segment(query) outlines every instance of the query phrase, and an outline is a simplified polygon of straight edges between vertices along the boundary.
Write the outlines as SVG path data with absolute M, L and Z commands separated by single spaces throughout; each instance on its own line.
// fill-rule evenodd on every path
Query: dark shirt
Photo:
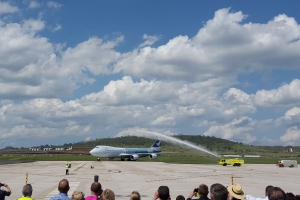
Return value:
M 201 195 L 200 198 L 195 199 L 187 198 L 187 200 L 211 200 L 206 196 Z
M 5 200 L 5 196 L 10 196 L 10 192 L 9 192 L 5 190 L 0 190 L 0 200 Z

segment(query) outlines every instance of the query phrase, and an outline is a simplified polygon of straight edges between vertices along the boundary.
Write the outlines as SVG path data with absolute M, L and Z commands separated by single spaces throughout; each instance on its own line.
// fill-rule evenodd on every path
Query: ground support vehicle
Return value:
M 277 164 L 275 164 L 279 167 L 291 167 L 289 168 L 297 167 L 297 160 L 279 160 Z
M 238 166 L 244 165 L 244 161 L 245 160 L 236 158 L 232 159 L 223 158 L 218 161 L 218 162 L 220 165 L 227 166 L 227 165 Z

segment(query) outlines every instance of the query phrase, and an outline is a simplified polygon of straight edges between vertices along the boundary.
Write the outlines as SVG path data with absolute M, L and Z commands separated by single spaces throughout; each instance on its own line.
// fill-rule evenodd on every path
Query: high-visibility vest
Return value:
M 69 169 L 69 165 L 66 165 L 66 169 Z
M 18 198 L 17 200 L 34 200 L 30 197 L 23 196 L 23 197 Z

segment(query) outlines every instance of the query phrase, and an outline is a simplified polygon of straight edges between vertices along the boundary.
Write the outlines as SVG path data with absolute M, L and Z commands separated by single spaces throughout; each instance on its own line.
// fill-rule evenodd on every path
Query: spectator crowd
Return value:
M 210 186 L 210 188 L 205 184 L 200 184 L 198 188 L 193 188 L 187 198 L 184 197 L 184 195 L 178 195 L 175 200 L 300 200 L 300 195 L 294 195 L 293 193 L 284 191 L 279 187 L 268 185 L 265 189 L 264 193 L 264 197 L 260 198 L 251 196 L 245 192 L 240 184 L 236 184 L 225 187 L 225 186 L 219 183 L 215 183 Z M 92 182 L 90 189 L 90 195 L 85 196 L 84 192 L 78 191 L 74 191 L 71 196 L 71 198 L 68 197 L 68 192 L 70 189 L 69 183 L 67 179 L 62 179 L 58 185 L 58 194 L 50 199 L 51 200 L 115 200 L 115 194 L 112 190 L 108 189 L 103 190 L 102 185 L 98 182 Z M 171 194 L 168 186 L 163 185 L 158 187 L 153 196 L 153 200 L 171 200 Z M 18 198 L 18 200 L 33 200 L 32 196 L 33 194 L 33 189 L 31 184 L 25 184 L 22 190 L 22 197 Z M 0 200 L 5 200 L 5 196 L 10 196 L 12 192 L 8 185 L 5 183 L 0 183 L 0 187 L 5 187 L 5 189 L 0 188 Z M 133 191 L 130 196 L 129 200 L 141 200 L 141 196 L 138 191 Z

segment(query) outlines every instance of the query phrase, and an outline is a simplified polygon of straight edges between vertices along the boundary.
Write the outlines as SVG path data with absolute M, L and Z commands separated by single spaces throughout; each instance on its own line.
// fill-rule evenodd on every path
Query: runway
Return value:
M 161 185 L 167 185 L 170 189 L 172 199 L 176 199 L 176 196 L 180 194 L 187 198 L 191 190 L 199 186 L 202 182 L 209 186 L 215 183 L 220 183 L 226 186 L 231 185 L 231 176 L 235 177 L 233 182 L 238 183 L 242 186 L 246 193 L 256 197 L 264 197 L 264 190 L 267 185 L 271 185 L 280 187 L 286 192 L 292 192 L 300 195 L 298 182 L 300 177 L 300 168 L 278 168 L 274 164 L 270 165 L 258 164 L 246 164 L 241 167 L 214 165 L 184 164 L 173 164 L 154 162 L 149 162 L 105 161 L 101 162 L 95 161 L 73 161 L 70 171 L 70 175 L 65 175 L 65 162 L 59 161 L 40 161 L 36 162 L 7 164 L 0 165 L 0 181 L 9 184 L 13 194 L 5 199 L 15 199 L 22 196 L 22 189 L 26 180 L 26 173 L 28 173 L 28 183 L 32 184 L 33 188 L 33 198 L 37 200 L 47 200 L 58 193 L 57 187 L 60 180 L 64 178 L 68 179 L 70 183 L 70 190 L 68 194 L 70 198 L 74 190 L 83 191 L 87 197 L 90 193 L 90 186 L 94 179 L 94 175 L 99 175 L 99 181 L 102 185 L 103 189 L 111 189 L 115 192 L 117 200 L 128 200 L 130 195 L 133 190 L 137 190 L 141 195 L 143 200 L 152 200 L 155 191 Z M 94 169 L 90 169 L 93 164 Z

